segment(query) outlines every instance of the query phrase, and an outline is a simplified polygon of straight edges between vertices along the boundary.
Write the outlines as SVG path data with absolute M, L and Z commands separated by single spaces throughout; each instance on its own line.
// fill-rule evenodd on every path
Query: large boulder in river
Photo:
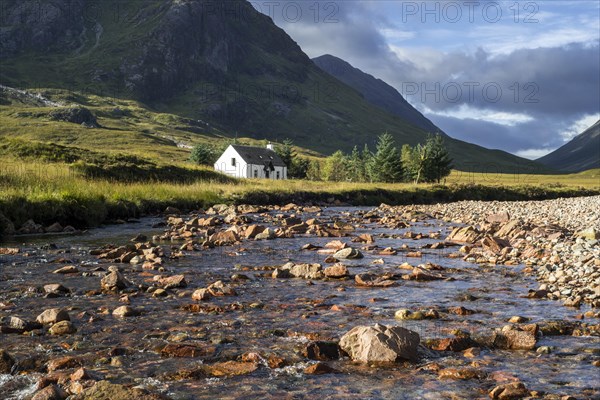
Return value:
M 417 360 L 417 351 L 420 339 L 417 333 L 398 326 L 393 327 L 377 324 L 373 326 L 357 326 L 345 334 L 341 339 L 339 345 L 341 349 L 348 353 L 352 360 L 367 363 L 388 363 L 395 362 L 400 359 L 411 360 Z
M 124 289 L 129 286 L 127 281 L 121 273 L 116 270 L 114 270 L 105 276 L 101 280 L 101 289 L 109 291 L 115 291 Z

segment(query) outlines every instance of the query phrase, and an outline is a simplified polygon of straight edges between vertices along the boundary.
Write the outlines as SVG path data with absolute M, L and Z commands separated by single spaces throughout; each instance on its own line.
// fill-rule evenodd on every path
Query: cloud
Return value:
M 575 122 L 567 129 L 561 132 L 561 135 L 564 139 L 566 141 L 570 140 L 581 133 L 586 130 L 597 122 L 600 118 L 600 111 L 599 113 L 588 115 L 586 115 Z
M 341 57 L 356 67 L 385 81 L 400 90 L 411 103 L 451 136 L 486 146 L 531 156 L 560 147 L 564 141 L 584 129 L 584 125 L 596 118 L 600 109 L 600 22 L 597 17 L 600 7 L 597 2 L 576 1 L 536 3 L 538 8 L 533 16 L 537 23 L 523 23 L 528 10 L 520 10 L 517 22 L 509 7 L 515 3 L 499 3 L 505 8 L 503 18 L 495 24 L 483 21 L 451 23 L 443 20 L 439 23 L 423 22 L 419 15 L 407 20 L 397 2 L 346 1 L 342 2 L 296 2 L 303 7 L 303 19 L 292 23 L 275 14 L 274 19 L 312 58 L 326 53 Z M 324 23 L 325 11 L 333 12 L 335 23 Z M 320 11 L 317 19 L 312 9 L 316 3 Z M 334 3 L 336 9 L 323 9 Z M 290 1 L 281 1 L 282 7 Z M 440 2 L 441 8 L 448 2 Z

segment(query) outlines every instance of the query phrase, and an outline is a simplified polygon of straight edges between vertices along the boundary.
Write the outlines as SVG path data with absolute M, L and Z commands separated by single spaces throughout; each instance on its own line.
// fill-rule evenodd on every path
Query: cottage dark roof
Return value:
M 264 165 L 268 165 L 270 161 L 273 166 L 280 167 L 286 167 L 285 163 L 282 160 L 276 152 L 266 148 L 246 146 L 236 145 L 231 145 L 247 164 Z

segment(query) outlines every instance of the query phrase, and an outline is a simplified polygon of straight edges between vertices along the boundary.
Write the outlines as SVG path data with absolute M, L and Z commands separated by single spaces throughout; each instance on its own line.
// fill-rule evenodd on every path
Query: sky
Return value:
M 251 1 L 255 8 L 269 16 L 296 41 L 311 58 L 326 54 L 334 55 L 393 86 L 414 106 L 450 136 L 490 148 L 505 150 L 517 155 L 533 159 L 543 156 L 564 144 L 600 119 L 600 1 L 390 1 L 386 0 L 320 1 L 307 0 L 297 1 Z

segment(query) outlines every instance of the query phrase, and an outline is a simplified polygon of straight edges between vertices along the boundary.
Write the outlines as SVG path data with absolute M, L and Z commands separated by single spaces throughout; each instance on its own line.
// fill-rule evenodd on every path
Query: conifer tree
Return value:
M 379 136 L 376 151 L 371 160 L 372 178 L 373 181 L 390 183 L 402 181 L 402 165 L 400 153 L 395 146 L 395 143 L 392 135 L 387 132 Z

